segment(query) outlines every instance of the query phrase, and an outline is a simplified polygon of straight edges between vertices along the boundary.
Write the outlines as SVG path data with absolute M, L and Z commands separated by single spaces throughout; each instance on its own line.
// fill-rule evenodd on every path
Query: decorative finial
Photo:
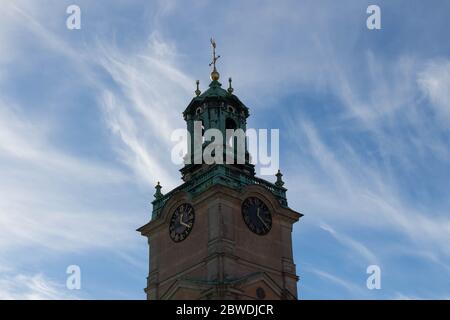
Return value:
M 217 71 L 216 66 L 216 61 L 220 58 L 220 54 L 219 56 L 216 56 L 216 50 L 215 52 L 216 46 L 216 44 L 214 39 L 212 37 L 210 40 L 213 50 L 213 59 L 209 66 L 213 66 L 213 70 L 211 73 L 211 80 L 214 81 L 218 81 L 220 77 L 220 75 Z
M 229 87 L 227 91 L 231 94 L 233 93 L 234 89 L 232 87 L 232 79 L 230 76 L 229 81 Z
M 197 87 L 195 91 L 196 96 L 198 96 L 202 93 L 201 92 L 199 88 L 199 85 L 200 81 L 198 80 L 196 80 L 196 85 Z
M 156 191 L 154 195 L 155 198 L 157 199 L 162 197 L 164 195 L 161 192 L 162 186 L 161 186 L 159 181 L 158 181 L 156 186 L 155 187 Z
M 281 187 L 284 185 L 284 181 L 283 183 L 282 178 L 283 175 L 279 169 L 276 175 L 277 179 L 275 183 L 276 186 Z

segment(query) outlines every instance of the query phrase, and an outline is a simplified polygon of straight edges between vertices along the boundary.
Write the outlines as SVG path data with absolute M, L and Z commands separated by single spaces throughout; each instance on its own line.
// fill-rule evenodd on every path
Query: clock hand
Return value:
M 187 228 L 191 228 L 191 227 L 190 225 L 183 222 L 182 220 L 184 213 L 181 213 L 180 216 L 180 221 L 179 221 L 181 225 L 185 226 Z
M 261 217 L 259 213 L 260 209 L 258 207 L 257 210 L 257 216 L 259 219 L 264 225 L 268 230 L 269 228 L 268 226 L 263 219 Z

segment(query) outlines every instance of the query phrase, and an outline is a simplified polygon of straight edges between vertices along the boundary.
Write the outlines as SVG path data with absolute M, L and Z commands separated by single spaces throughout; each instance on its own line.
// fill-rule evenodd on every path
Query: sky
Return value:
M 205 90 L 209 82 L 210 36 L 215 38 L 220 59 L 217 65 L 223 80 L 233 76 L 234 93 L 250 108 L 249 128 L 280 129 L 280 162 L 290 207 L 305 215 L 293 228 L 294 257 L 300 279 L 298 287 L 301 299 L 450 299 L 450 48 L 448 19 L 449 1 L 245 1 L 43 0 L 0 0 L 0 203 L 0 299 L 143 299 L 149 260 L 147 242 L 135 230 L 149 221 L 155 183 L 160 180 L 165 193 L 181 183 L 179 167 L 171 162 L 171 131 L 186 127 L 181 114 L 194 95 L 195 80 L 200 79 L 200 89 Z M 368 5 L 375 4 L 381 8 L 381 30 L 369 30 L 366 25 Z M 74 4 L 81 8 L 81 30 L 68 30 L 66 7 Z M 66 268 L 72 264 L 81 268 L 81 290 L 68 290 Z M 369 265 L 379 265 L 381 272 L 381 289 L 369 290 L 366 285 Z M 273 182 L 273 176 L 261 176 Z

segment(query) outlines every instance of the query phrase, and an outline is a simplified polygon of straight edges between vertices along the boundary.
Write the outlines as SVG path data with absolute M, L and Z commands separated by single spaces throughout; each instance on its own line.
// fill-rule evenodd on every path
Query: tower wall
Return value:
M 293 262 L 291 241 L 292 225 L 298 218 L 298 214 L 290 209 L 283 208 L 272 194 L 261 186 L 249 186 L 240 193 L 223 186 L 214 186 L 195 198 L 190 198 L 188 193 L 179 193 L 168 201 L 159 218 L 147 225 L 141 232 L 150 238 L 150 253 L 151 259 L 149 277 L 146 291 L 148 299 L 261 299 L 261 291 L 265 299 L 295 299 L 297 295 L 296 284 L 298 280 Z M 252 233 L 246 226 L 242 217 L 241 208 L 242 203 L 248 196 L 257 196 L 267 203 L 273 214 L 273 223 L 271 231 L 266 235 L 262 236 Z M 195 209 L 196 219 L 195 225 L 189 237 L 180 243 L 175 243 L 170 239 L 168 228 L 171 212 L 180 204 L 185 202 L 191 203 Z

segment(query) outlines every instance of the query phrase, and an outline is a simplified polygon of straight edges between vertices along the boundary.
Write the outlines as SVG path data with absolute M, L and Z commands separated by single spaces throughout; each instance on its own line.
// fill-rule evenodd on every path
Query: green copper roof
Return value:
M 219 99 L 229 103 L 236 107 L 244 109 L 247 116 L 248 116 L 248 108 L 240 101 L 238 97 L 231 93 L 221 87 L 223 85 L 219 81 L 213 80 L 210 84 L 208 89 L 197 97 L 194 97 L 184 112 L 185 114 L 191 112 L 195 111 L 196 107 L 206 101 L 212 99 Z
M 221 83 L 218 81 L 212 81 L 209 86 L 209 89 L 208 89 L 198 97 L 200 99 L 208 97 L 226 97 L 230 96 L 230 93 L 222 88 L 221 87 Z

